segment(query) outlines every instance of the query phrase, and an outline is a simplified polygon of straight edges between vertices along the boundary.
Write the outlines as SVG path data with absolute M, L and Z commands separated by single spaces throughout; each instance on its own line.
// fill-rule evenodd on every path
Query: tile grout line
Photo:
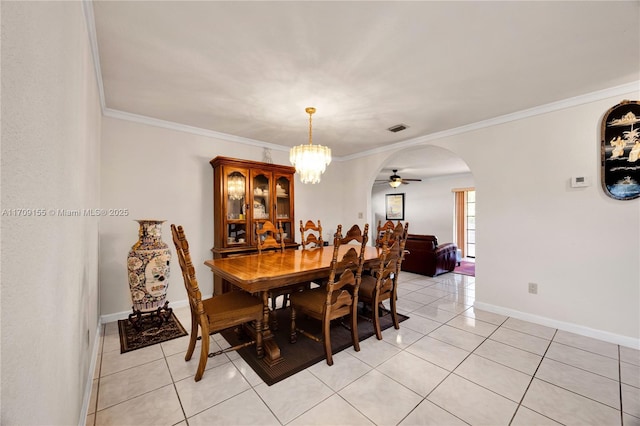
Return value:
M 549 341 L 549 343 L 536 368 L 532 375 L 528 385 L 518 403 L 518 405 L 509 423 L 511 425 L 520 408 L 525 397 L 531 386 L 540 367 L 545 358 L 548 351 L 556 335 L 558 330 L 556 329 L 552 337 Z M 537 413 L 547 418 L 549 418 L 541 413 Z M 550 419 L 555 420 L 556 419 Z M 527 408 L 529 407 L 524 407 Z
M 469 424 L 468 422 L 441 406 L 432 401 L 428 400 L 428 398 L 446 379 L 450 377 L 459 366 L 474 353 L 476 349 L 489 339 L 491 335 L 495 333 L 508 319 L 508 316 L 497 328 L 486 337 L 480 336 L 485 338 L 480 344 L 476 346 L 473 351 L 470 351 L 468 355 L 459 362 L 435 387 L 422 399 L 421 403 L 427 401 L 433 404 L 449 414 L 459 419 L 465 423 Z M 437 330 L 447 323 L 442 323 L 441 325 L 424 336 L 425 337 L 429 337 L 429 334 Z M 464 316 L 463 314 L 474 306 L 470 306 L 469 308 L 454 317 L 450 321 L 459 316 Z M 403 420 L 412 412 L 417 408 L 419 404 L 406 415 Z M 442 342 L 453 346 L 458 347 L 447 342 Z M 482 386 L 481 387 L 495 393 L 495 392 Z M 457 375 L 456 376 L 460 377 L 465 380 L 469 380 L 465 378 Z M 479 386 L 477 383 L 469 381 Z M 424 361 L 431 362 L 426 360 Z M 437 367 L 444 368 L 439 366 Z M 436 339 L 432 337 L 431 338 Z M 437 340 L 442 341 L 438 339 Z
M 189 423 L 184 406 L 183 405 L 179 392 L 178 392 L 175 379 L 168 362 L 167 355 L 164 348 L 160 342 L 160 348 L 163 354 L 163 358 L 171 379 L 171 384 L 172 384 L 182 412 L 184 420 L 187 426 L 189 425 Z M 179 424 L 179 422 L 175 424 Z
M 619 389 L 620 411 L 620 424 L 624 426 L 624 411 L 622 393 L 622 387 L 621 360 L 620 345 L 617 346 L 618 352 L 618 381 L 619 379 L 618 385 Z

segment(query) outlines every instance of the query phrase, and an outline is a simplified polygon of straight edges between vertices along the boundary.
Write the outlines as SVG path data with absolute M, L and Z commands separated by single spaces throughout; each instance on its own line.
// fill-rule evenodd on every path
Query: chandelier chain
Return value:
M 312 113 L 313 115 L 316 111 L 317 110 L 313 107 L 308 107 L 304 110 L 309 114 L 309 145 L 312 145 Z

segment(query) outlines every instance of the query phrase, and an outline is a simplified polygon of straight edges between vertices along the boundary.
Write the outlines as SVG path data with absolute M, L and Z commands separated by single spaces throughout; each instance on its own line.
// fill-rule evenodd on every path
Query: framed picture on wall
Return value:
M 386 220 L 404 220 L 404 193 L 399 194 L 385 194 L 385 204 Z
M 601 180 L 603 189 L 609 197 L 619 200 L 630 200 L 640 197 L 640 101 L 624 101 L 609 109 L 604 116 L 601 126 Z

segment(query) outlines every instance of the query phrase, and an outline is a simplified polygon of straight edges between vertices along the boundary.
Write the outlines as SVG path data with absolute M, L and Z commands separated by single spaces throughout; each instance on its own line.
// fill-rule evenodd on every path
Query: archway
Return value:
M 383 181 L 372 185 L 371 194 L 371 215 L 374 226 L 386 220 L 386 196 L 403 194 L 404 204 L 403 214 L 404 220 L 409 222 L 409 233 L 414 234 L 436 235 L 441 243 L 456 242 L 455 205 L 454 189 L 475 188 L 475 183 L 471 170 L 465 161 L 456 153 L 438 146 L 430 145 L 410 148 L 393 153 L 379 167 L 377 180 Z M 423 181 L 403 184 L 395 188 L 384 182 L 392 174 L 394 169 L 398 170 L 397 174 L 404 178 L 417 178 Z

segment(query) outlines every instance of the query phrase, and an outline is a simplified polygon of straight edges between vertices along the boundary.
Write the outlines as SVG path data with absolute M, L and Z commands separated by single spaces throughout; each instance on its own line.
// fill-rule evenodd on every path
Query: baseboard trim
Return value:
M 129 310 L 115 313 L 102 315 L 100 319 L 101 324 L 105 324 L 119 320 L 123 319 L 127 319 L 132 312 L 133 311 Z M 188 306 L 189 304 L 187 299 L 174 302 L 170 302 L 170 308 L 180 308 Z M 203 300 L 212 296 L 211 294 L 207 295 L 202 295 Z
M 91 353 L 91 360 L 87 378 L 86 380 L 83 398 L 83 404 L 81 410 L 78 426 L 82 426 L 86 425 L 86 418 L 88 414 L 91 395 L 97 360 L 98 351 L 99 349 L 102 336 L 102 324 L 99 320 L 97 327 Z
M 640 350 L 640 339 L 616 334 L 579 325 L 532 314 L 503 307 L 476 301 L 473 307 L 490 312 L 511 317 L 522 320 L 531 322 L 584 336 L 635 349 Z

